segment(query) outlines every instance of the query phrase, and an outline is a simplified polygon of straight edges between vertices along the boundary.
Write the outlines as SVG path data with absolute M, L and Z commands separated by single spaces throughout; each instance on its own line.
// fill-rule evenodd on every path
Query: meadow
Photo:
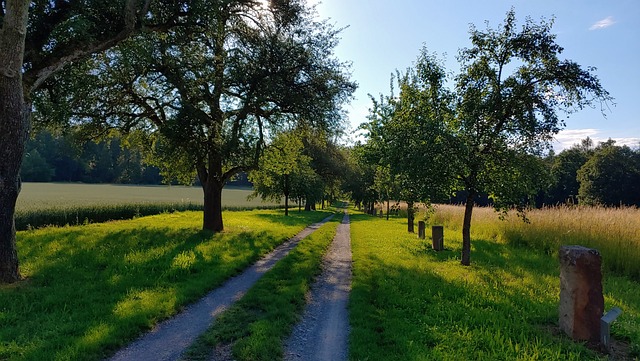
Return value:
M 555 256 L 561 245 L 581 245 L 599 250 L 602 255 L 605 270 L 620 275 L 626 275 L 640 282 L 640 218 L 640 209 L 633 207 L 612 208 L 600 207 L 560 206 L 529 210 L 526 214 L 527 223 L 514 212 L 508 213 L 503 219 L 491 208 L 475 207 L 472 220 L 472 233 L 476 236 L 508 243 L 515 246 L 525 246 Z M 421 218 L 433 224 L 443 225 L 460 234 L 465 209 L 461 206 L 437 205 L 433 214 L 428 217 L 423 213 Z
M 451 223 L 445 222 L 445 250 L 437 253 L 431 248 L 430 231 L 426 241 L 406 232 L 406 220 L 399 218 L 386 219 L 360 214 L 352 215 L 353 285 L 350 303 L 350 360 L 606 360 L 606 356 L 571 340 L 560 332 L 558 327 L 559 267 L 556 256 L 522 244 L 512 244 L 499 237 L 500 231 L 475 219 L 472 226 L 471 267 L 460 265 L 461 235 L 457 221 L 457 209 Z M 640 359 L 640 283 L 624 276 L 606 274 L 604 278 L 605 308 L 620 307 L 624 314 L 612 325 L 612 334 L 616 342 L 614 359 Z M 440 208 L 429 221 L 443 221 Z
M 0 286 L 0 360 L 97 360 L 105 357 L 153 326 L 157 322 L 174 314 L 187 304 L 196 300 L 308 225 L 327 217 L 327 212 L 291 212 L 291 217 L 284 217 L 281 209 L 225 212 L 225 232 L 214 234 L 201 230 L 202 212 L 182 212 L 145 217 L 129 220 L 69 227 L 52 227 L 18 233 L 18 251 L 24 280 L 16 284 Z

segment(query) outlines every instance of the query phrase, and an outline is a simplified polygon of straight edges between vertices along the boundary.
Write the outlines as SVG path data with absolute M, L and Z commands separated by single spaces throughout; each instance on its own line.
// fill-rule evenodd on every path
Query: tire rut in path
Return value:
M 255 263 L 240 274 L 228 280 L 218 288 L 210 292 L 199 301 L 186 307 L 184 311 L 172 318 L 160 323 L 152 330 L 116 353 L 109 361 L 120 361 L 128 360 L 143 361 L 178 360 L 184 352 L 214 321 L 216 317 L 244 295 L 249 288 L 281 259 L 287 255 L 300 241 L 312 233 L 334 216 L 331 215 L 320 222 L 310 225 L 295 236 L 277 247 L 271 252 Z
M 347 306 L 351 287 L 351 267 L 352 255 L 351 251 L 349 217 L 345 210 L 344 218 L 339 226 L 335 237 L 323 261 L 323 270 L 320 276 L 311 288 L 310 295 L 310 300 L 305 310 L 301 321 L 295 327 L 290 337 L 285 343 L 284 360 L 289 361 L 334 361 L 347 360 L 349 327 Z

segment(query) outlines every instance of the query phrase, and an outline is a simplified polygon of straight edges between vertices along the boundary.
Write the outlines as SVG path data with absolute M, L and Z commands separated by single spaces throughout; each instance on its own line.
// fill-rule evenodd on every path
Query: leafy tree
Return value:
M 44 82 L 67 65 L 93 54 L 109 48 L 141 29 L 163 30 L 178 24 L 191 7 L 189 1 L 118 0 L 114 1 L 48 1 L 2 0 L 0 4 L 0 204 L 0 282 L 14 282 L 20 279 L 15 241 L 14 217 L 16 200 L 20 190 L 19 170 L 23 159 L 25 143 L 30 127 L 33 94 L 41 89 Z
M 512 9 L 499 29 L 479 30 L 472 26 L 470 31 L 472 47 L 461 49 L 458 58 L 462 69 L 455 79 L 455 89 L 451 92 L 444 89 L 445 73 L 438 61 L 424 51 L 415 68 L 400 78 L 400 94 L 398 98 L 390 97 L 387 103 L 391 105 L 391 121 L 398 129 L 390 127 L 383 128 L 382 134 L 388 136 L 391 144 L 400 145 L 400 155 L 408 159 L 404 162 L 388 162 L 398 164 L 418 197 L 437 197 L 451 190 L 463 190 L 467 195 L 462 231 L 463 236 L 462 265 L 470 265 L 470 239 L 471 219 L 476 196 L 485 192 L 493 198 L 495 208 L 506 210 L 514 206 L 522 212 L 539 190 L 546 177 L 545 167 L 539 156 L 549 146 L 549 142 L 565 123 L 557 112 L 571 113 L 581 108 L 612 100 L 590 68 L 583 69 L 573 61 L 558 59 L 563 49 L 555 43 L 555 35 L 551 34 L 552 22 L 542 21 L 538 24 L 529 19 L 518 29 L 514 13 Z
M 345 172 L 344 181 L 341 186 L 341 190 L 348 195 L 358 209 L 365 208 L 368 212 L 371 208 L 367 205 L 373 204 L 377 198 L 377 193 L 374 186 L 375 173 L 375 169 L 370 161 L 366 156 L 366 144 L 359 143 L 354 146 L 346 150 L 345 162 L 343 164 Z
M 578 170 L 586 163 L 593 153 L 592 142 L 588 137 L 579 144 L 564 150 L 554 157 L 551 169 L 552 184 L 547 192 L 547 203 L 555 204 L 568 202 L 573 203 L 577 203 L 580 184 L 577 179 Z
M 640 206 L 640 152 L 634 151 L 627 146 L 616 146 L 613 140 L 599 145 L 586 163 L 578 170 L 577 175 L 580 184 L 579 195 L 580 201 L 588 205 L 593 205 L 597 204 L 610 206 L 629 205 Z
M 306 127 L 300 132 L 302 141 L 304 145 L 304 152 L 311 160 L 310 165 L 313 171 L 317 176 L 310 179 L 306 186 L 306 193 L 304 197 L 306 199 L 305 210 L 315 209 L 315 204 L 322 202 L 323 207 L 326 200 L 332 197 L 340 187 L 340 181 L 344 178 L 345 172 L 344 168 L 345 158 L 344 154 L 333 138 L 338 134 L 333 134 L 322 129 L 314 129 Z
M 395 193 L 399 200 L 407 201 L 408 231 L 413 233 L 414 225 L 414 204 L 418 202 L 428 203 L 445 199 L 450 192 L 450 175 L 447 168 L 438 165 L 446 161 L 446 143 L 442 143 L 442 127 L 453 115 L 453 96 L 445 87 L 446 74 L 440 62 L 423 48 L 414 68 L 410 68 L 404 73 L 397 72 L 391 79 L 391 85 L 396 81 L 399 91 L 398 97 L 394 95 L 393 84 L 390 96 L 380 96 L 379 102 L 372 97 L 373 105 L 369 117 L 370 122 L 366 126 L 369 148 L 375 154 L 374 158 L 381 165 L 389 169 L 388 185 L 398 189 Z
M 203 1 L 193 27 L 160 34 L 141 34 L 104 54 L 93 58 L 81 69 L 58 79 L 76 89 L 82 89 L 83 97 L 49 97 L 46 104 L 70 104 L 68 111 L 74 120 L 87 124 L 97 132 L 113 127 L 146 135 L 142 140 L 150 155 L 148 159 L 161 168 L 164 176 L 190 184 L 196 174 L 204 192 L 204 229 L 220 232 L 223 228 L 221 200 L 222 188 L 235 175 L 255 168 L 267 138 L 304 119 L 313 126 L 331 128 L 338 126 L 341 118 L 339 109 L 340 103 L 348 98 L 356 86 L 347 79 L 346 65 L 337 61 L 332 54 L 338 32 L 324 22 L 317 22 L 303 1 L 274 2 L 269 8 L 256 0 Z
M 258 168 L 249 173 L 249 178 L 254 186 L 254 191 L 253 196 L 260 196 L 264 200 L 268 199 L 279 201 L 283 195 L 285 199 L 285 216 L 288 216 L 289 200 L 293 189 L 294 197 L 300 197 L 299 185 L 308 180 L 308 178 L 313 171 L 310 166 L 311 159 L 303 153 L 303 143 L 299 136 L 294 132 L 280 133 L 266 149 L 260 159 Z

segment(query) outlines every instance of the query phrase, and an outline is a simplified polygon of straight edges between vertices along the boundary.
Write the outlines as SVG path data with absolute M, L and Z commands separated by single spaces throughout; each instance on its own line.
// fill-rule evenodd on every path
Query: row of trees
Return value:
M 358 145 L 353 152 L 360 176 L 350 187 L 355 200 L 367 203 L 394 198 L 406 201 L 409 208 L 409 232 L 413 224 L 413 204 L 417 202 L 429 203 L 448 199 L 455 192 L 462 191 L 466 196 L 462 233 L 463 237 L 462 264 L 470 265 L 470 231 L 474 200 L 481 194 L 490 195 L 497 209 L 506 210 L 514 208 L 522 211 L 534 200 L 547 180 L 542 156 L 550 147 L 550 141 L 564 125 L 564 116 L 587 106 L 601 105 L 611 101 L 611 97 L 601 85 L 592 68 L 584 69 L 573 61 L 559 59 L 563 49 L 556 44 L 551 22 L 536 23 L 529 18 L 519 27 L 514 13 L 511 9 L 500 28 L 480 30 L 472 26 L 470 31 L 471 47 L 460 50 L 458 57 L 461 67 L 458 74 L 451 77 L 438 57 L 423 49 L 414 66 L 393 76 L 391 94 L 372 99 L 369 122 L 363 125 L 367 141 Z
M 222 231 L 221 193 L 225 183 L 239 173 L 255 169 L 267 145 L 282 131 L 301 125 L 333 135 L 340 130 L 342 118 L 341 105 L 350 98 L 356 86 L 349 78 L 349 66 L 334 57 L 339 31 L 325 21 L 317 21 L 313 10 L 302 0 L 180 0 L 48 1 L 0 0 L 0 222 L 0 282 L 13 282 L 20 279 L 13 221 L 16 199 L 20 190 L 19 173 L 32 118 L 38 125 L 53 125 L 60 129 L 79 128 L 91 137 L 101 137 L 114 129 L 128 134 L 129 140 L 143 151 L 149 163 L 160 168 L 164 176 L 189 183 L 197 176 L 204 193 L 203 230 Z
M 285 203 L 285 215 L 288 215 L 289 200 L 293 199 L 305 203 L 305 210 L 314 210 L 317 203 L 321 203 L 324 209 L 325 202 L 332 202 L 341 192 L 342 181 L 345 177 L 345 162 L 347 150 L 337 144 L 336 139 L 328 136 L 325 132 L 302 127 L 279 134 L 265 151 L 259 166 L 249 174 L 249 178 L 252 182 L 254 187 L 254 197 L 259 197 L 263 199 L 280 200 L 284 197 Z

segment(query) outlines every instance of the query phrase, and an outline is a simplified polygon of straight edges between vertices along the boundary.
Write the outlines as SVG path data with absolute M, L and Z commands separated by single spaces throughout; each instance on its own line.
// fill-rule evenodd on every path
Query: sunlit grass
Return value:
M 436 252 L 431 249 L 429 237 L 424 241 L 406 232 L 406 220 L 398 219 L 386 220 L 358 214 L 352 216 L 351 230 L 353 254 L 353 285 L 349 309 L 351 326 L 350 345 L 350 360 L 593 360 L 605 357 L 558 333 L 559 263 L 553 255 L 499 241 L 491 237 L 491 228 L 476 227 L 472 229 L 472 265 L 467 267 L 460 265 L 461 233 L 445 224 L 445 251 Z M 612 327 L 614 338 L 629 343 L 631 357 L 640 357 L 640 291 L 640 284 L 623 277 L 608 275 L 604 280 L 605 308 L 623 307 L 623 314 Z
M 497 213 L 490 208 L 475 208 L 472 223 L 472 232 L 477 235 L 496 239 L 518 245 L 526 245 L 550 254 L 556 254 L 561 245 L 580 245 L 598 249 L 602 254 L 605 268 L 618 274 L 627 275 L 640 281 L 640 218 L 640 208 L 575 207 L 561 206 L 527 211 L 528 224 L 511 212 L 504 221 L 500 220 Z M 443 224 L 457 231 L 461 229 L 464 208 L 456 206 L 438 205 L 436 213 L 429 221 L 433 224 Z
M 314 278 L 321 271 L 321 260 L 334 236 L 342 217 L 336 216 L 333 220 L 300 242 L 298 246 L 268 272 L 251 288 L 243 298 L 218 318 L 214 324 L 190 349 L 184 360 L 208 360 L 213 349 L 222 345 L 231 345 L 234 359 L 238 361 L 266 361 L 281 360 L 283 356 L 283 342 L 290 333 L 305 305 L 305 296 Z
M 284 217 L 281 211 L 225 212 L 225 232 L 215 234 L 201 231 L 202 212 L 188 212 L 158 215 L 130 220 L 75 227 L 49 228 L 18 233 L 18 249 L 21 262 L 21 272 L 25 279 L 17 284 L 0 286 L 0 360 L 98 360 L 113 352 L 162 319 L 169 317 L 186 305 L 212 289 L 309 224 L 326 217 L 326 212 L 291 212 L 291 217 Z

